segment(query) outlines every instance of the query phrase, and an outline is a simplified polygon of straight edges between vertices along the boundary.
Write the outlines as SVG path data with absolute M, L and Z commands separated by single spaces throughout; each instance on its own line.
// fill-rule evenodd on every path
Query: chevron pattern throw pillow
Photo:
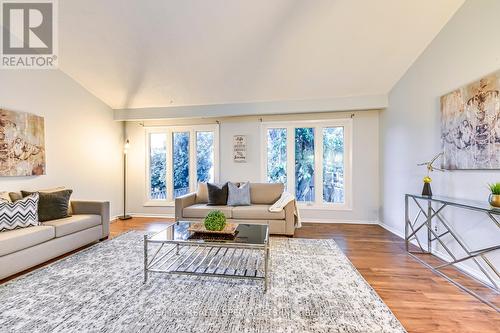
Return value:
M 7 201 L 0 201 L 0 232 L 39 225 L 38 216 L 37 212 L 38 208 L 39 194 L 35 193 L 13 203 L 5 202 Z

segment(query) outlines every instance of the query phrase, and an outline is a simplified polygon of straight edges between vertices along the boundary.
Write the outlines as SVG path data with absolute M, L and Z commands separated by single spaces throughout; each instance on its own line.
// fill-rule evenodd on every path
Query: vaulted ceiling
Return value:
M 462 0 L 183 0 L 59 0 L 60 69 L 73 78 L 112 108 L 133 108 L 217 104 L 244 102 L 300 100 L 384 94 L 388 92 L 462 4 Z

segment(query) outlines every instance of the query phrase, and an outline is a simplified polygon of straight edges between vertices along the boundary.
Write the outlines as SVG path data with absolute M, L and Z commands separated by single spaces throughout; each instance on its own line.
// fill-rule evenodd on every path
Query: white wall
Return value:
M 425 174 L 425 169 L 416 166 L 417 162 L 425 161 L 441 150 L 440 137 L 440 115 L 439 100 L 440 96 L 482 77 L 500 68 L 500 0 L 468 0 L 444 28 L 393 89 L 389 96 L 389 108 L 381 113 L 380 125 L 381 169 L 381 200 L 380 219 L 390 229 L 399 234 L 404 233 L 404 193 L 420 193 L 422 186 L 422 178 Z M 500 171 L 457 171 L 441 173 L 435 172 L 432 176 L 434 180 L 432 184 L 434 194 L 486 201 L 488 196 L 486 183 L 500 181 Z M 455 226 L 470 239 L 470 243 L 473 247 L 489 245 L 499 241 L 498 229 L 489 221 L 478 216 L 459 212 L 454 215 L 448 214 L 446 218 L 455 220 Z M 500 264 L 500 255 L 495 257 Z M 456 248 L 456 244 L 449 245 Z
M 122 206 L 122 151 L 123 125 L 113 120 L 112 110 L 62 72 L 54 70 L 2 70 L 0 74 L 0 109 L 27 112 L 45 117 L 46 175 L 27 177 L 0 177 L 0 190 L 27 190 L 63 186 L 73 189 L 72 199 L 106 200 L 111 202 L 111 216 L 118 215 Z
M 244 122 L 221 122 L 220 127 L 220 156 L 221 160 L 220 171 L 220 179 L 222 182 L 231 181 L 240 181 L 261 182 L 261 132 L 260 121 L 256 120 L 249 120 Z M 247 163 L 237 163 L 233 161 L 233 146 L 232 144 L 234 135 L 247 135 Z
M 304 209 L 301 213 L 303 218 L 308 221 L 329 222 L 355 222 L 376 223 L 378 219 L 379 196 L 378 123 L 378 111 L 362 111 L 354 113 L 353 126 L 353 209 L 348 211 L 316 210 Z M 262 156 L 261 152 L 262 146 L 260 120 L 256 117 L 219 118 L 220 126 L 220 181 L 244 181 L 261 182 Z M 164 214 L 173 215 L 173 207 L 147 207 L 143 206 L 145 195 L 145 153 L 145 131 L 139 122 L 127 122 L 126 129 L 127 136 L 132 142 L 129 155 L 129 180 L 128 201 L 129 211 L 133 214 L 160 215 Z M 232 159 L 232 141 L 235 134 L 246 135 L 248 140 L 247 163 L 235 163 Z M 333 112 L 333 113 L 286 116 L 295 119 L 321 119 L 345 117 L 349 117 L 352 113 L 345 113 Z M 183 120 L 182 123 L 192 123 L 214 122 L 214 119 L 198 119 L 194 120 Z M 164 124 L 181 124 L 174 120 L 154 123 L 153 125 Z M 283 120 L 282 116 L 268 116 L 263 120 Z

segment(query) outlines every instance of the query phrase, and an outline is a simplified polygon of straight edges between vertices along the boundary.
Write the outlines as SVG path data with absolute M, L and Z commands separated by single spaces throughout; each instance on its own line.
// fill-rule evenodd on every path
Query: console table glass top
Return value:
M 415 198 L 427 200 L 455 206 L 474 210 L 478 210 L 491 213 L 492 214 L 500 215 L 500 208 L 493 207 L 486 201 L 488 200 L 483 201 L 471 200 L 455 198 L 444 196 L 428 196 L 416 194 L 405 194 L 408 196 Z

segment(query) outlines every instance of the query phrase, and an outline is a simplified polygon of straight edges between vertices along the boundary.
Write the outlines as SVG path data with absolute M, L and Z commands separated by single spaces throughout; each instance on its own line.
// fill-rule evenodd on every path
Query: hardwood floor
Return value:
M 500 315 L 494 310 L 430 271 L 405 253 L 403 240 L 377 225 L 331 224 L 306 224 L 296 232 L 294 237 L 313 238 L 329 238 L 334 239 L 353 264 L 384 301 L 409 332 L 459 332 L 476 333 L 500 332 Z M 134 218 L 126 221 L 117 221 L 111 224 L 110 233 L 111 238 L 131 230 L 155 231 L 160 230 L 170 223 L 170 219 L 146 218 Z M 456 273 L 461 282 L 473 287 L 479 292 L 487 290 L 462 274 Z M 500 296 L 490 293 L 490 301 L 500 304 Z

